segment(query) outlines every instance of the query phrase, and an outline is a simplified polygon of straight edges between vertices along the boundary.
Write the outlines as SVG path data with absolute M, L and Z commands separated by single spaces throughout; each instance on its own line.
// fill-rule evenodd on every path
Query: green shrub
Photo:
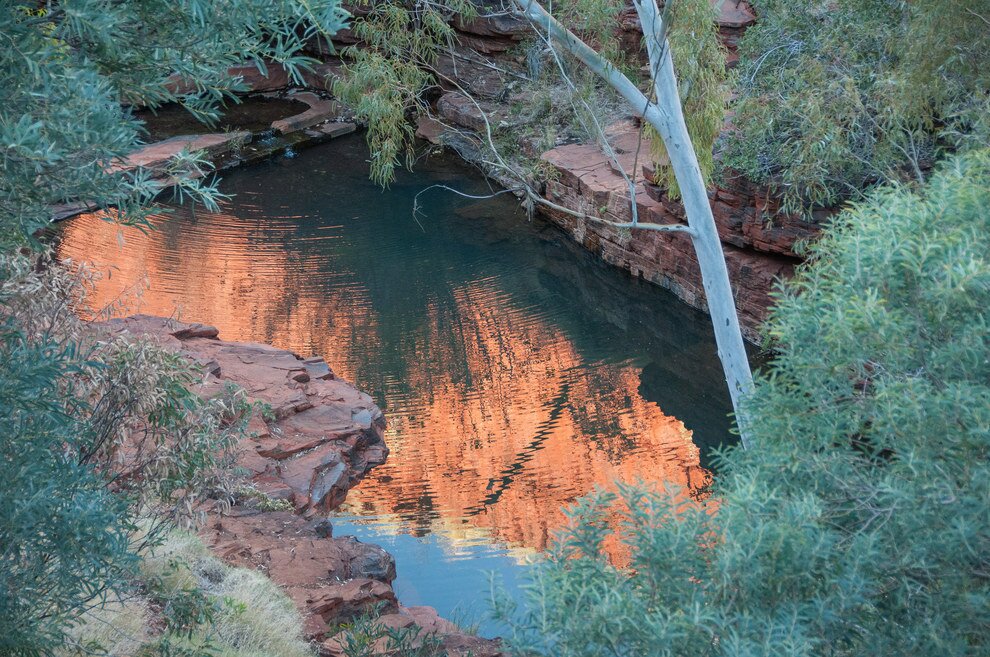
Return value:
M 202 399 L 190 388 L 198 375 L 186 360 L 149 342 L 99 337 L 72 313 L 89 280 L 83 270 L 74 274 L 42 257 L 0 256 L 0 382 L 0 481 L 4 482 L 7 503 L 0 505 L 0 655 L 46 654 L 66 640 L 64 634 L 89 609 L 112 603 L 129 591 L 139 548 L 154 544 L 168 523 L 194 520 L 209 497 L 226 498 L 233 486 L 229 472 L 232 445 L 243 432 L 248 410 L 241 391 L 227 390 L 212 399 Z M 138 518 L 151 518 L 139 529 Z
M 521 654 L 584 655 L 985 656 L 990 634 L 990 290 L 990 150 L 951 159 L 919 194 L 903 188 L 884 189 L 838 217 L 832 229 L 812 248 L 810 261 L 780 295 L 769 326 L 778 355 L 750 398 L 755 448 L 724 452 L 711 496 L 702 504 L 675 503 L 672 497 L 638 487 L 622 487 L 621 534 L 632 555 L 629 569 L 612 566 L 601 550 L 614 498 L 598 493 L 571 511 L 575 521 L 549 560 L 532 573 L 529 608 L 515 614 L 514 641 Z
M 88 602 L 123 586 L 134 559 L 129 550 L 130 521 L 125 500 L 112 495 L 106 488 L 104 479 L 88 466 L 79 462 L 76 439 L 82 429 L 72 401 L 64 402 L 59 384 L 75 365 L 65 347 L 48 340 L 28 340 L 9 316 L 0 325 L 0 460 L 0 478 L 6 492 L 0 508 L 0 655 L 36 655 L 60 644 L 66 622 L 77 616 Z
M 151 200 L 164 187 L 142 170 L 123 174 L 110 166 L 139 145 L 143 127 L 120 102 L 137 107 L 179 102 L 201 121 L 216 119 L 220 105 L 246 86 L 228 74 L 228 67 L 254 62 L 264 71 L 266 59 L 281 63 L 299 80 L 300 69 L 313 61 L 300 53 L 306 41 L 318 35 L 331 35 L 343 26 L 345 15 L 338 0 L 288 0 L 280 3 L 251 0 L 192 0 L 178 3 L 149 0 L 34 2 L 14 0 L 0 5 L 0 31 L 5 45 L 0 73 L 0 141 L 4 146 L 3 175 L 0 179 L 0 246 L 31 240 L 32 234 L 49 223 L 53 204 L 81 201 L 120 208 L 123 220 L 141 221 Z M 211 184 L 178 176 L 179 191 L 209 201 L 217 192 Z M 175 160 L 172 173 L 204 171 L 206 162 L 190 155 Z M 187 85 L 170 84 L 181 77 Z
M 787 210 L 803 210 L 815 205 L 832 206 L 861 195 L 864 189 L 878 182 L 925 178 L 932 163 L 947 150 L 990 145 L 990 125 L 986 118 L 990 102 L 990 55 L 985 43 L 990 11 L 990 1 L 924 0 L 916 3 L 885 0 L 840 0 L 828 3 L 811 0 L 759 0 L 753 3 L 759 18 L 741 40 L 733 132 L 727 142 L 724 163 L 757 181 L 771 184 L 782 197 Z
M 32 2 L 13 1 L 0 5 L 0 35 L 4 43 L 0 73 L 0 140 L 3 145 L 3 171 L 0 182 L 0 468 L 6 500 L 0 508 L 0 655 L 46 655 L 72 637 L 67 632 L 87 608 L 103 605 L 125 591 L 136 560 L 132 538 L 138 513 L 151 513 L 157 520 L 194 516 L 197 500 L 227 491 L 224 452 L 238 432 L 243 405 L 233 390 L 203 401 L 187 389 L 195 374 L 182 358 L 147 343 L 95 339 L 72 315 L 82 283 L 42 257 L 10 256 L 11 249 L 26 244 L 37 247 L 36 232 L 49 224 L 55 205 L 86 202 L 108 209 L 109 219 L 140 224 L 163 185 L 142 169 L 121 173 L 118 162 L 141 144 L 143 126 L 133 118 L 132 108 L 177 102 L 208 123 L 244 84 L 227 72 L 232 65 L 273 61 L 285 66 L 296 79 L 311 59 L 300 54 L 304 44 L 317 35 L 329 36 L 342 26 L 345 16 L 338 0 L 290 0 L 285 2 L 198 0 L 167 2 L 152 0 Z M 199 155 L 182 153 L 166 169 L 178 192 L 211 204 L 218 196 Z M 141 540 L 154 543 L 158 532 L 152 530 Z

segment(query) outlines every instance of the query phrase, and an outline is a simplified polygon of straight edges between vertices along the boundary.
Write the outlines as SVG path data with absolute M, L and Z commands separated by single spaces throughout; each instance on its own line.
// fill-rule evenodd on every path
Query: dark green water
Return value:
M 338 374 L 374 395 L 389 419 L 390 460 L 353 491 L 335 520 L 336 532 L 378 542 L 396 555 L 399 575 L 395 588 L 406 605 L 427 604 L 454 618 L 477 620 L 483 616 L 488 570 L 501 574 L 512 591 L 525 561 L 542 550 L 561 521 L 560 506 L 617 478 L 673 482 L 695 490 L 707 483 L 706 457 L 710 448 L 729 441 L 729 404 L 706 316 L 686 307 L 664 291 L 602 264 L 541 220 L 529 222 L 509 196 L 477 202 L 429 186 L 442 183 L 476 195 L 488 191 L 487 184 L 458 161 L 440 158 L 423 161 L 384 192 L 367 180 L 367 153 L 361 138 L 340 139 L 285 159 L 227 173 L 222 188 L 233 197 L 218 214 L 182 210 L 155 219 L 157 230 L 144 235 L 83 216 L 69 222 L 63 230 L 60 253 L 112 274 L 100 284 L 94 306 L 125 298 L 124 313 L 170 314 L 218 326 L 224 339 L 267 342 L 305 354 L 322 354 Z M 415 220 L 411 213 L 417 193 L 424 212 Z M 144 279 L 147 287 L 139 297 L 131 292 Z M 486 633 L 498 629 L 483 621 Z

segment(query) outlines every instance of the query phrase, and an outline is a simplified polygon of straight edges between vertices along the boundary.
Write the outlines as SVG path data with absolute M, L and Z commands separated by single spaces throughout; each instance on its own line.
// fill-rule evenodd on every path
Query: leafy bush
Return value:
M 756 448 L 724 452 L 711 496 L 702 503 L 678 502 L 671 496 L 637 486 L 621 487 L 621 536 L 631 552 L 629 568 L 611 565 L 601 549 L 616 499 L 599 493 L 572 510 L 573 523 L 549 560 L 532 573 L 527 611 L 500 608 L 504 615 L 516 613 L 514 642 L 520 654 L 573 655 L 879 655 L 984 656 L 990 637 L 990 292 L 990 151 L 980 151 L 948 161 L 920 194 L 898 187 L 882 190 L 838 217 L 832 229 L 812 248 L 810 261 L 781 293 L 768 328 L 778 353 L 749 402 Z
M 8 255 L 12 247 L 28 244 L 37 248 L 36 232 L 49 224 L 55 205 L 86 201 L 108 209 L 109 219 L 140 224 L 163 185 L 141 169 L 122 173 L 118 163 L 141 142 L 142 128 L 131 108 L 177 102 L 206 122 L 244 85 L 227 73 L 230 66 L 253 62 L 263 71 L 268 60 L 284 65 L 295 77 L 311 60 L 300 53 L 313 36 L 334 34 L 346 16 L 337 0 L 192 0 L 187 2 L 75 0 L 71 2 L 5 2 L 0 9 L 0 35 L 5 43 L 0 70 L 0 141 L 3 145 L 3 173 L 0 185 L 0 467 L 6 500 L 0 511 L 0 654 L 9 655 L 49 654 L 88 608 L 103 606 L 125 590 L 136 560 L 131 538 L 140 509 L 161 519 L 193 515 L 196 501 L 226 486 L 222 456 L 238 429 L 241 403 L 232 391 L 205 401 L 187 390 L 195 375 L 181 358 L 148 344 L 101 339 L 84 330 L 71 312 L 83 282 L 41 258 Z M 196 177 L 205 173 L 205 162 L 195 154 L 183 154 L 168 167 L 179 192 L 209 203 L 217 199 L 215 186 Z M 143 540 L 153 543 L 158 533 L 152 530 Z
M 139 143 L 143 127 L 122 104 L 157 107 L 166 102 L 179 102 L 205 122 L 217 118 L 219 105 L 245 86 L 227 73 L 229 67 L 249 62 L 264 70 L 266 60 L 277 61 L 298 77 L 300 68 L 313 61 L 301 55 L 303 44 L 315 35 L 331 35 L 344 25 L 339 0 L 289 0 L 281 3 L 252 0 L 193 0 L 186 2 L 80 0 L 42 3 L 15 0 L 0 7 L 0 33 L 5 41 L 0 77 L 0 143 L 4 144 L 3 175 L 0 179 L 0 247 L 30 240 L 33 233 L 49 223 L 53 205 L 85 200 L 103 207 L 115 206 L 126 221 L 141 221 L 150 200 L 163 188 L 143 171 L 120 173 L 115 165 Z M 192 193 L 207 202 L 216 195 L 212 185 L 179 176 L 180 193 Z M 203 161 L 189 155 L 175 162 L 175 173 L 204 168 Z
M 211 399 L 202 399 L 190 389 L 197 376 L 188 362 L 173 353 L 146 342 L 101 338 L 74 316 L 72 309 L 86 289 L 86 273 L 73 273 L 40 257 L 0 257 L 0 304 L 4 308 L 0 325 L 0 398 L 0 477 L 8 494 L 6 504 L 0 506 L 0 653 L 15 655 L 45 654 L 63 641 L 63 633 L 89 608 L 106 604 L 126 591 L 136 563 L 136 552 L 142 545 L 155 544 L 161 529 L 173 521 L 191 520 L 207 497 L 230 495 L 230 447 L 243 431 L 247 407 L 240 392 L 231 390 Z M 137 519 L 149 515 L 154 521 L 136 539 Z
M 60 644 L 65 622 L 79 613 L 88 601 L 106 595 L 107 589 L 121 587 L 134 560 L 129 548 L 130 523 L 125 500 L 108 492 L 103 479 L 92 468 L 79 462 L 78 453 L 73 447 L 81 426 L 74 412 L 75 400 L 63 401 L 59 385 L 75 365 L 65 347 L 49 340 L 28 340 L 11 318 L 5 318 L 0 328 L 0 427 L 0 478 L 7 493 L 0 508 L 0 653 L 7 655 L 35 655 Z
M 786 210 L 802 210 L 814 205 L 833 206 L 860 195 L 864 188 L 878 182 L 925 178 L 932 163 L 944 150 L 985 146 L 990 142 L 990 124 L 985 120 L 990 103 L 990 56 L 985 44 L 990 2 L 851 0 L 824 3 L 813 0 L 759 0 L 754 3 L 759 19 L 741 40 L 733 132 L 727 142 L 724 163 L 755 180 L 771 184 L 782 196 Z

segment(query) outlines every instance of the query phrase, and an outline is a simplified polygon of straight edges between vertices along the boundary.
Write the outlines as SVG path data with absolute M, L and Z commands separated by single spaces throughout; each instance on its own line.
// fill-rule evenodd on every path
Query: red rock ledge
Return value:
M 429 607 L 403 607 L 390 586 L 396 575 L 394 559 L 380 547 L 349 537 L 333 537 L 331 523 L 323 515 L 341 505 L 348 490 L 359 482 L 371 468 L 383 463 L 389 453 L 383 438 L 386 419 L 370 397 L 336 376 L 321 357 L 306 358 L 265 344 L 222 342 L 215 327 L 141 315 L 99 323 L 100 330 L 149 338 L 200 365 L 205 373 L 199 393 L 209 397 L 229 381 L 245 389 L 250 400 L 266 403 L 273 412 L 266 417 L 256 410 L 249 423 L 249 436 L 238 446 L 237 465 L 248 472 L 249 483 L 269 498 L 288 501 L 296 511 L 264 511 L 249 503 L 236 503 L 227 514 L 211 516 L 199 533 L 213 552 L 228 563 L 260 569 L 285 590 L 303 614 L 307 638 L 320 643 L 320 654 L 329 657 L 342 654 L 343 633 L 333 634 L 334 628 L 376 608 L 381 614 L 377 622 L 387 628 L 418 628 L 440 640 L 440 655 L 494 657 L 501 654 L 499 643 L 464 633 Z

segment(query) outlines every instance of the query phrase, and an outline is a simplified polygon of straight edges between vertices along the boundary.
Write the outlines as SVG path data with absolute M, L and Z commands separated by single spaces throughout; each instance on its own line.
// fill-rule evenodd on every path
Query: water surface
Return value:
M 397 591 L 405 604 L 428 604 L 453 617 L 476 619 L 483 614 L 488 569 L 502 574 L 512 590 L 522 562 L 546 546 L 551 533 L 563 523 L 560 506 L 617 478 L 671 482 L 697 491 L 710 480 L 705 458 L 711 447 L 727 441 L 729 404 L 706 316 L 684 306 L 664 291 L 603 264 L 540 220 L 529 222 L 509 196 L 480 202 L 428 187 L 443 183 L 474 194 L 487 192 L 487 184 L 458 161 L 432 157 L 382 191 L 367 180 L 367 152 L 361 138 L 340 139 L 286 159 L 228 173 L 221 188 L 232 197 L 217 214 L 180 209 L 154 218 L 156 230 L 145 233 L 82 216 L 64 225 L 59 255 L 89 262 L 107 274 L 91 300 L 94 308 L 120 302 L 118 313 L 146 312 L 217 325 L 226 340 L 268 342 L 304 355 L 322 354 L 337 374 L 371 393 L 388 416 L 389 461 L 352 492 L 335 522 L 335 531 L 379 542 L 398 557 Z M 412 217 L 416 194 L 424 213 Z

